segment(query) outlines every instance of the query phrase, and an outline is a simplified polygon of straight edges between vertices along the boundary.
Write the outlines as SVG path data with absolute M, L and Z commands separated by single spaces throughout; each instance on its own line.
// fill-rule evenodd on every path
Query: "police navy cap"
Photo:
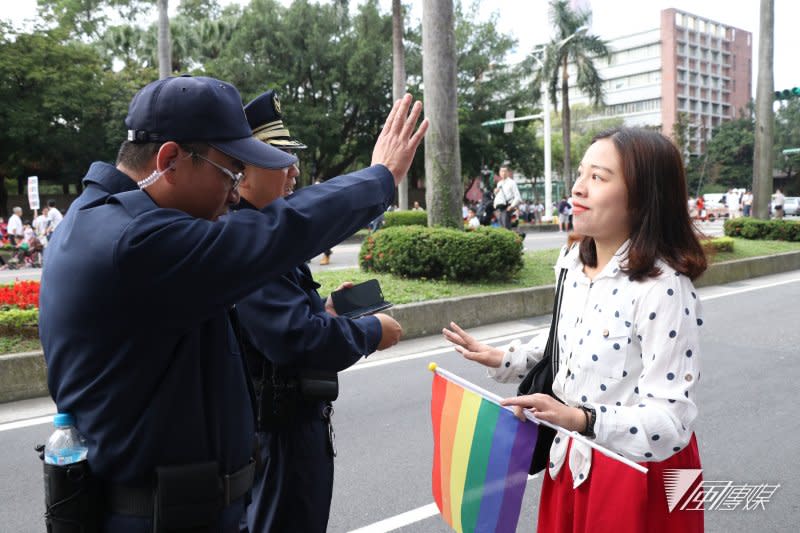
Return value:
M 277 169 L 289 167 L 297 162 L 297 158 L 254 138 L 243 109 L 240 94 L 233 85 L 213 78 L 185 76 L 171 77 L 152 82 L 139 91 L 131 101 L 125 123 L 128 129 L 128 140 L 134 142 L 205 142 L 229 156 L 248 164 L 267 169 Z
M 306 145 L 291 136 L 288 129 L 283 123 L 280 102 L 274 90 L 269 90 L 255 98 L 244 107 L 246 116 L 254 136 L 264 142 L 283 149 L 306 149 Z

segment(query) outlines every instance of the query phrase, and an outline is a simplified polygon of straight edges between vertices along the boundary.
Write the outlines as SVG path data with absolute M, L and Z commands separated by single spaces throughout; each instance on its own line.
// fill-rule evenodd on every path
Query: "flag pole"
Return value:
M 570 431 L 558 425 L 539 419 L 527 409 L 523 409 L 522 412 L 526 418 L 532 422 L 549 427 L 572 438 L 577 441 L 583 443 L 610 458 L 618 461 L 638 471 L 646 474 L 648 469 L 633 461 L 594 442 L 574 431 Z M 480 387 L 440 367 L 436 363 L 432 362 L 428 365 L 429 370 L 481 396 L 507 410 L 514 413 L 513 407 L 501 405 L 502 398 L 498 395 Z

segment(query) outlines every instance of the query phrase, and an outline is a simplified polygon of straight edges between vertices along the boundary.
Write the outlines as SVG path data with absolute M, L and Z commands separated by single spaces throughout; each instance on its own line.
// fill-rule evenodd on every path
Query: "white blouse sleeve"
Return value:
M 691 281 L 684 275 L 670 273 L 655 282 L 636 305 L 634 332 L 639 342 L 643 369 L 634 391 L 639 403 L 632 405 L 592 405 L 597 411 L 595 430 L 597 442 L 614 450 L 635 461 L 662 461 L 687 446 L 693 431 L 693 424 L 698 412 L 694 401 L 695 387 L 700 376 L 700 357 L 699 334 L 703 321 L 701 307 Z
M 502 383 L 517 382 L 521 381 L 530 369 L 534 367 L 536 363 L 542 359 L 549 333 L 549 327 L 548 329 L 534 336 L 529 342 L 522 344 L 520 340 L 515 340 L 505 347 L 502 362 L 498 368 L 488 368 L 488 376 L 495 380 Z

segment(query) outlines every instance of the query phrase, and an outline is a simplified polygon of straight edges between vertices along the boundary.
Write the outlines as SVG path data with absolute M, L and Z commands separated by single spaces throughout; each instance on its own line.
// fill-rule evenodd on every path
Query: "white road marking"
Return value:
M 0 432 L 33 426 L 48 423 L 52 423 L 54 412 L 51 415 L 44 416 L 0 424 Z
M 435 503 L 431 503 L 411 510 L 363 527 L 353 530 L 351 530 L 347 533 L 386 533 L 400 528 L 426 519 L 436 515 L 439 511 Z M 534 476 L 529 475 L 527 480 L 537 479 L 539 474 L 532 475 Z
M 341 373 L 367 369 L 385 365 L 448 353 L 457 353 L 452 346 L 445 346 L 445 347 L 433 349 L 406 355 L 394 357 L 373 361 L 366 361 L 350 367 L 340 372 Z M 501 336 L 481 339 L 479 339 L 481 342 L 491 344 L 515 339 L 540 332 L 546 328 L 539 327 Z

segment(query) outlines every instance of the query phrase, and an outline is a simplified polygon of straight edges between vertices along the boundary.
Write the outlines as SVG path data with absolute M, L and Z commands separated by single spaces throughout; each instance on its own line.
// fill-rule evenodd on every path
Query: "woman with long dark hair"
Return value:
M 554 396 L 535 394 L 506 399 L 503 404 L 531 410 L 537 417 L 585 435 L 601 445 L 648 467 L 646 476 L 561 434 L 554 439 L 543 481 L 538 521 L 539 532 L 695 532 L 703 530 L 703 512 L 668 505 L 665 470 L 701 468 L 694 428 L 697 411 L 695 397 L 701 356 L 699 342 L 703 314 L 692 281 L 706 269 L 706 259 L 689 217 L 685 175 L 680 153 L 668 138 L 647 129 L 616 128 L 597 135 L 583 157 L 572 193 L 575 235 L 560 255 L 555 270 L 567 269 L 557 333 L 559 369 L 553 383 Z M 453 323 L 442 333 L 467 358 L 487 365 L 493 378 L 503 382 L 521 379 L 543 355 L 545 333 L 524 344 L 516 340 L 502 350 L 480 343 Z

